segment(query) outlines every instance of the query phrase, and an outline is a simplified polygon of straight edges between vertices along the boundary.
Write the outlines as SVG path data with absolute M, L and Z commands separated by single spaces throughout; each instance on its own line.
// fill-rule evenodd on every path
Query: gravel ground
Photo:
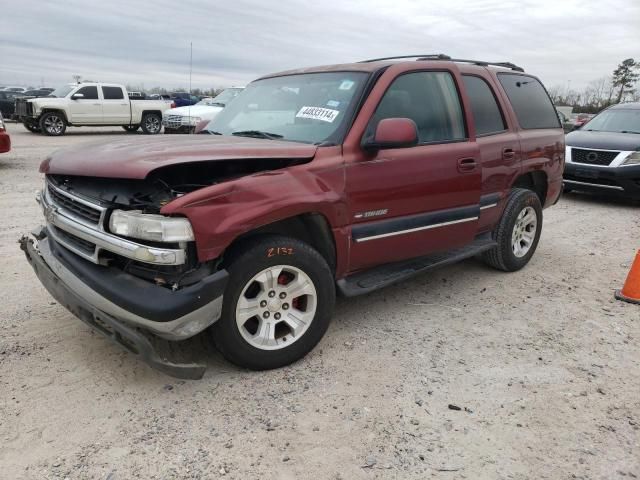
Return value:
M 613 300 L 613 290 L 623 284 L 640 237 L 640 208 L 634 204 L 567 194 L 556 207 L 546 210 L 542 238 L 535 256 L 524 270 L 510 274 L 495 272 L 473 259 L 357 299 L 339 299 L 329 332 L 314 351 L 303 360 L 287 368 L 257 373 L 241 370 L 225 362 L 212 348 L 205 348 L 208 371 L 201 381 L 178 381 L 156 372 L 93 332 L 52 300 L 38 281 L 19 250 L 16 239 L 41 221 L 33 196 L 42 181 L 36 166 L 52 150 L 98 138 L 109 140 L 126 135 L 120 129 L 71 129 L 65 137 L 53 138 L 27 133 L 20 125 L 9 124 L 14 150 L 0 157 L 0 306 L 0 477 L 8 479 L 84 478 L 117 480 L 134 478 L 341 479 L 412 478 L 465 479 L 640 479 L 640 307 Z M 200 348 L 206 339 L 197 337 L 189 345 Z

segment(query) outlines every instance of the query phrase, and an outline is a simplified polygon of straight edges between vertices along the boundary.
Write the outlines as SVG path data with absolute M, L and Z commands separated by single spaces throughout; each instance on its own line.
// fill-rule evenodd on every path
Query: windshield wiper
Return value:
M 640 132 L 636 131 L 635 131 L 624 130 L 619 133 L 627 133 L 636 134 L 640 134 Z
M 257 130 L 247 130 L 241 131 L 232 132 L 232 135 L 237 136 L 244 136 L 248 137 L 257 138 L 270 139 L 270 140 L 283 138 L 283 135 L 276 134 Z
M 219 135 L 223 135 L 222 133 L 215 131 L 204 129 L 200 131 L 199 134 L 204 134 Z

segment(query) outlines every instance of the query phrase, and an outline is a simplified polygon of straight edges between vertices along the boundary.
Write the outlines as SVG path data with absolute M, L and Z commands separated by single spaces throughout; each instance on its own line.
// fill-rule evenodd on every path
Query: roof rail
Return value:
M 510 62 L 492 62 L 476 60 L 462 59 L 456 59 L 444 54 L 428 54 L 424 55 L 407 55 L 387 57 L 377 58 L 362 61 L 358 63 L 369 63 L 378 61 L 391 60 L 416 58 L 416 61 L 429 60 L 429 61 L 438 60 L 457 62 L 474 64 L 480 66 L 496 66 L 506 68 L 520 72 L 524 72 L 524 69 Z

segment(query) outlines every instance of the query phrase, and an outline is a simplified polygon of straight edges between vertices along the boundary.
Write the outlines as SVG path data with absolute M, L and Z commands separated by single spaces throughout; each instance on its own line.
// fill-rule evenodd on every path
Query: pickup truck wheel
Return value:
M 140 125 L 130 125 L 128 126 L 124 126 L 122 127 L 125 131 L 129 133 L 133 133 L 137 131 L 140 127 Z
M 324 258 L 310 246 L 295 239 L 283 236 L 271 235 L 252 242 L 236 255 L 228 267 L 229 279 L 225 293 L 221 319 L 212 328 L 213 339 L 217 347 L 228 360 L 237 365 L 255 370 L 278 368 L 300 359 L 313 349 L 327 330 L 335 301 L 335 289 L 333 275 Z
M 533 191 L 518 188 L 513 190 L 508 198 L 501 220 L 492 234 L 498 245 L 492 249 L 482 254 L 481 258 L 488 264 L 497 269 L 509 272 L 519 270 L 527 264 L 535 252 L 540 237 L 542 225 L 542 210 L 539 198 Z
M 40 120 L 40 129 L 43 134 L 50 136 L 60 136 L 64 134 L 66 130 L 66 125 L 64 117 L 60 114 L 56 112 L 48 112 L 43 114 Z
M 40 127 L 35 123 L 26 121 L 24 122 L 23 123 L 24 127 L 29 131 L 33 133 L 40 133 L 41 131 Z
M 143 116 L 141 125 L 142 129 L 145 134 L 157 134 L 160 132 L 162 125 L 162 119 L 160 115 L 155 113 L 148 113 Z

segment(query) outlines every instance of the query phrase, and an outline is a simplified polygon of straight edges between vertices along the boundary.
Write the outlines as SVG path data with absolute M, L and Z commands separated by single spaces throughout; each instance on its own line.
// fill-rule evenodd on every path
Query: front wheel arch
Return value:
M 337 265 L 337 255 L 336 240 L 329 221 L 324 214 L 315 212 L 301 214 L 279 220 L 259 227 L 249 231 L 237 237 L 225 250 L 223 257 L 225 265 L 235 257 L 238 250 L 242 249 L 246 243 L 254 240 L 259 237 L 267 235 L 281 235 L 291 237 L 308 244 L 320 253 L 335 275 Z

